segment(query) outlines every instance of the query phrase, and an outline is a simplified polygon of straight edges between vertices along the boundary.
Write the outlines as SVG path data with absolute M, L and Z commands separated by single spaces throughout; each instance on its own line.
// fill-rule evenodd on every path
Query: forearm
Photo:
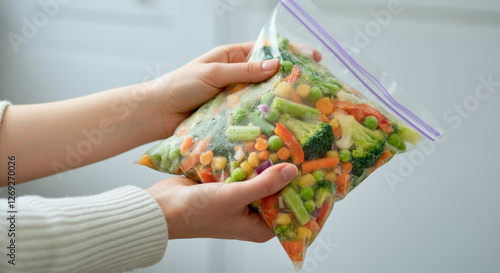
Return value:
M 12 155 L 16 156 L 17 181 L 21 182 L 35 179 L 102 160 L 118 154 L 145 143 L 166 137 L 164 112 L 158 111 L 158 107 L 155 103 L 155 88 L 146 88 L 147 85 L 140 84 L 110 90 L 79 98 L 51 103 L 28 105 L 17 105 L 9 106 L 5 111 L 0 130 L 0 166 L 7 166 L 8 156 Z M 6 185 L 5 177 L 0 177 L 0 185 Z
M 0 241 L 6 242 L 15 247 L 13 252 L 9 252 L 6 257 L 3 253 L 0 272 L 122 272 L 152 265 L 160 261 L 164 254 L 168 238 L 167 225 L 161 209 L 153 198 L 141 189 L 131 186 L 125 186 L 114 190 L 91 196 L 52 199 L 35 196 L 23 196 L 17 199 L 18 214 L 10 214 L 5 211 L 0 211 L 0 217 L 5 220 L 0 221 Z M 10 259 L 15 265 L 7 263 Z

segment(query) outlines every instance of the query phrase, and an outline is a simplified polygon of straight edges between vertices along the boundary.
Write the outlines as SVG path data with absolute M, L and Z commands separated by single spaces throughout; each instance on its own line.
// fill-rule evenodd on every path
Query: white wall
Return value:
M 500 133 L 500 94 L 494 91 L 487 100 L 479 100 L 478 107 L 473 107 L 476 87 L 481 84 L 479 78 L 491 75 L 493 81 L 500 82 L 500 4 L 494 0 L 471 1 L 459 0 L 420 1 L 400 0 L 404 11 L 393 16 L 389 24 L 374 36 L 363 50 L 373 61 L 385 69 L 415 99 L 425 105 L 448 132 L 441 143 L 399 156 L 374 174 L 343 201 L 337 204 L 319 239 L 325 241 L 331 240 L 335 246 L 325 259 L 313 254 L 319 243 L 312 244 L 309 255 L 315 262 L 306 265 L 305 272 L 362 272 L 498 272 L 500 248 L 498 194 L 500 188 L 495 169 L 500 148 L 497 137 Z M 0 99 L 6 98 L 17 104 L 42 102 L 70 98 L 141 81 L 148 73 L 146 68 L 159 66 L 162 73 L 174 69 L 218 44 L 254 40 L 277 1 L 252 0 L 168 1 L 73 1 L 61 7 L 59 13 L 15 54 L 6 37 L 8 32 L 20 32 L 23 24 L 21 17 L 31 18 L 40 8 L 35 1 L 4 1 L 0 2 Z M 197 239 L 170 241 L 164 259 L 157 265 L 136 272 L 287 272 L 291 265 L 276 239 L 264 244 L 218 240 Z M 18 186 L 22 194 L 40 194 L 44 196 L 67 196 L 96 193 L 125 184 L 137 185 L 145 188 L 166 176 L 131 163 L 152 143 L 102 162 L 78 169 L 62 175 L 62 180 L 50 177 Z M 370 12 L 386 9 L 387 0 L 359 1 L 314 1 L 349 37 L 355 37 L 357 28 L 363 30 L 368 23 L 376 21 Z M 465 104 L 470 108 L 465 119 L 455 112 L 456 105 Z M 215 8 L 222 3 L 237 4 L 223 13 Z M 405 162 L 414 162 L 409 169 Z

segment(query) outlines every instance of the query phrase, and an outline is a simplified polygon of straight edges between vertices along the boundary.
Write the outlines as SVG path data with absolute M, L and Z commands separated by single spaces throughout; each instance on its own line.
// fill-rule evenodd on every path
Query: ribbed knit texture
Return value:
M 165 253 L 168 237 L 166 221 L 159 206 L 153 198 L 142 189 L 132 186 L 126 186 L 93 196 L 54 199 L 44 198 L 37 196 L 26 196 L 15 199 L 18 213 L 16 217 L 16 266 L 7 265 L 6 249 L 8 223 L 5 208 L 0 212 L 0 232 L 1 247 L 0 272 L 48 272 L 52 273 L 63 272 L 124 272 L 138 268 L 150 266 L 160 261 Z M 1 199 L 2 204 L 7 204 L 7 200 Z

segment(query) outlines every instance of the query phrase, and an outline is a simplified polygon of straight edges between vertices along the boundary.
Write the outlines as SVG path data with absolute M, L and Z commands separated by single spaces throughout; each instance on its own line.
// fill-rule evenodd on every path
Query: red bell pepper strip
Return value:
M 216 182 L 216 177 L 215 177 L 211 168 L 212 167 L 207 166 L 205 167 L 201 166 L 196 168 L 197 173 L 200 179 L 203 183 L 207 183 Z
M 306 227 L 310 230 L 314 232 L 318 233 L 321 229 L 320 225 L 313 219 L 312 219 L 304 226 Z M 325 204 L 327 204 L 326 202 Z M 319 218 L 319 215 L 318 216 Z
M 299 79 L 300 70 L 300 68 L 298 65 L 294 65 L 291 72 L 290 73 L 287 77 L 282 80 L 292 85 Z
M 378 123 L 378 127 L 382 130 L 388 133 L 392 133 L 394 131 L 391 123 L 387 119 L 383 113 L 378 110 L 373 108 L 366 104 L 355 104 L 349 101 L 332 100 L 334 108 L 339 108 L 343 110 L 353 116 L 358 122 L 362 122 L 365 117 L 369 116 L 373 116 L 377 119 Z
M 328 202 L 325 202 L 322 207 L 321 207 L 317 217 L 316 221 L 321 227 L 323 226 L 327 216 L 330 210 L 330 204 L 329 206 Z
M 281 243 L 283 247 L 287 253 L 292 262 L 298 262 L 303 260 L 303 258 L 304 246 L 302 242 L 290 241 L 282 241 Z
M 293 162 L 295 165 L 302 163 L 304 160 L 304 153 L 300 145 L 295 138 L 291 132 L 287 130 L 284 126 L 278 123 L 276 123 L 276 127 L 275 132 L 284 142 L 288 147 L 290 151 Z
M 276 219 L 279 212 L 279 194 L 274 194 L 266 197 L 262 199 L 262 212 L 265 220 L 271 228 L 275 229 L 274 225 L 274 222 Z

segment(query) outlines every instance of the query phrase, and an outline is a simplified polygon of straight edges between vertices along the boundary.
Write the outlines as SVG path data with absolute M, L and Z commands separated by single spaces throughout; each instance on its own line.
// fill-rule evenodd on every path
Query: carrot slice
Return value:
M 302 100 L 298 94 L 294 90 L 290 90 L 288 94 L 288 97 L 293 101 L 300 104 L 303 104 Z
M 332 103 L 331 103 L 330 99 L 325 97 L 326 98 L 322 98 L 317 101 L 316 102 L 315 107 L 323 114 L 327 116 L 328 115 L 332 113 L 334 108 Z
M 350 175 L 345 173 L 343 173 L 339 175 L 336 183 L 337 185 L 337 193 L 342 197 L 344 197 L 347 193 L 350 186 Z
M 194 144 L 193 137 L 191 136 L 186 136 L 180 146 L 180 151 L 183 156 L 187 156 Z
M 339 158 L 337 157 L 331 157 L 327 158 L 322 158 L 309 161 L 306 161 L 302 163 L 302 171 L 304 174 L 307 173 L 313 172 L 313 171 L 321 169 L 332 168 L 338 165 L 339 163 Z

